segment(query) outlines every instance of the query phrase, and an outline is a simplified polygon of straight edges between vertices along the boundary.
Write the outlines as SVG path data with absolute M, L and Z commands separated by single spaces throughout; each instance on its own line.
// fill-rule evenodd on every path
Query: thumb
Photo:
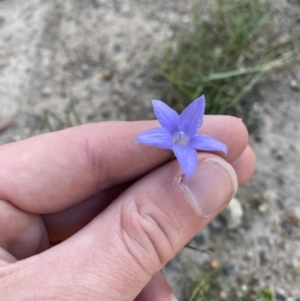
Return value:
M 237 180 L 234 170 L 227 162 L 215 155 L 199 153 L 198 158 L 198 164 L 195 174 L 190 179 L 186 179 L 179 167 L 178 161 L 172 161 L 142 178 L 123 193 L 103 212 L 87 226 L 68 240 L 53 248 L 39 255 L 17 263 L 10 265 L 15 272 L 7 273 L 5 283 L 6 295 L 14 297 L 3 300 L 15 300 L 32 299 L 42 300 L 47 293 L 50 299 L 61 300 L 88 300 L 132 301 L 149 281 L 168 261 L 174 257 L 195 234 L 203 228 L 225 207 L 237 190 Z M 21 281 L 28 291 L 25 295 L 23 290 L 17 291 L 13 289 L 14 277 Z

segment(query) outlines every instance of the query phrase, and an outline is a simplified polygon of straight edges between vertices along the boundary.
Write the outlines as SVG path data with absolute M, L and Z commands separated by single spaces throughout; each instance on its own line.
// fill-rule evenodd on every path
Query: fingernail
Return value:
M 172 294 L 170 300 L 171 301 L 178 301 L 178 300 L 175 295 Z
M 199 212 L 202 217 L 207 217 L 224 207 L 232 198 L 235 194 L 238 187 L 236 174 L 232 166 L 223 159 L 213 158 L 208 158 L 199 163 L 193 176 L 189 179 L 183 178 L 182 183 L 188 195 L 188 197 L 192 204 L 197 207 Z

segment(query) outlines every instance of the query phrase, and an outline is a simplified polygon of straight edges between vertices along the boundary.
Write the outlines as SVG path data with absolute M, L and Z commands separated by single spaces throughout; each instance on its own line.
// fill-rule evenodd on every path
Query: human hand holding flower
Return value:
M 210 222 L 225 206 L 235 192 L 238 181 L 241 185 L 250 178 L 254 169 L 255 160 L 253 152 L 247 145 L 247 131 L 239 119 L 222 116 L 207 116 L 204 120 L 201 132 L 223 142 L 229 148 L 225 159 L 215 154 L 198 152 L 195 172 L 188 180 L 175 160 L 170 162 L 170 151 L 145 146 L 134 143 L 135 138 L 142 132 L 159 125 L 156 121 L 126 122 L 110 122 L 85 125 L 39 136 L 0 147 L 0 291 L 1 301 L 16 300 L 55 300 L 164 301 L 173 298 L 171 290 L 159 272 L 164 265 L 180 251 L 193 236 Z

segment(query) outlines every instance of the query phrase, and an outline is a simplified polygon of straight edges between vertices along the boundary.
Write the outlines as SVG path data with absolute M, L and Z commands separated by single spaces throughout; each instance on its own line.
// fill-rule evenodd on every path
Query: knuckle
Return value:
M 168 261 L 175 255 L 175 250 L 172 232 L 168 223 L 169 217 L 147 197 L 145 197 L 141 201 L 133 198 L 130 203 L 130 206 L 127 205 L 122 207 L 121 218 L 121 237 L 128 251 L 133 258 L 147 273 L 152 274 L 156 272 Z

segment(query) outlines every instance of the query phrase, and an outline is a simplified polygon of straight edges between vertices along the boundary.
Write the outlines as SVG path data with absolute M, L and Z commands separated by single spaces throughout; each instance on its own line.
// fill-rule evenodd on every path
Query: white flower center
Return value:
M 183 146 L 187 146 L 189 142 L 189 137 L 186 133 L 182 131 L 177 131 L 179 132 L 175 132 L 172 137 L 173 139 L 174 144 L 176 145 Z

